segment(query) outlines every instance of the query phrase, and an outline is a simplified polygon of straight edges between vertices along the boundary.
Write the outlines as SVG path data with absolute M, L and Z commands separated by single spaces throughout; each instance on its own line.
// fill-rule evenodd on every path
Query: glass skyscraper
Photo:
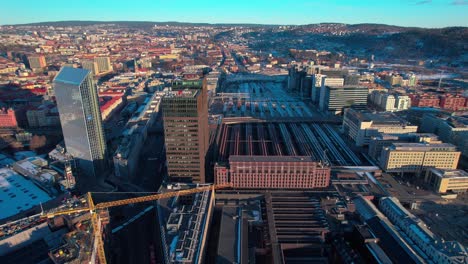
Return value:
M 80 170 L 79 176 L 77 178 L 78 183 L 85 184 L 94 184 L 96 180 L 101 178 L 106 166 L 106 146 L 99 105 L 98 92 L 92 78 L 92 74 L 90 70 L 67 67 L 63 67 L 54 79 L 54 87 L 65 144 L 67 152 L 74 157 Z

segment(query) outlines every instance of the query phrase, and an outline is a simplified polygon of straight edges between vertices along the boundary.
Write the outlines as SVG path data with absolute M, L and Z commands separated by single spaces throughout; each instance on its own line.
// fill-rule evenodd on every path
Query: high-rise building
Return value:
M 89 70 L 95 75 L 99 73 L 98 66 L 97 62 L 96 61 L 88 60 L 84 60 L 80 63 L 82 64 L 82 68 Z
M 66 150 L 77 162 L 78 168 L 80 168 L 80 174 L 77 178 L 78 184 L 93 184 L 98 179 L 102 179 L 106 166 L 106 146 L 99 105 L 97 88 L 93 81 L 91 72 L 89 70 L 77 68 L 63 67 L 54 79 L 54 86 Z
M 38 70 L 42 69 L 46 67 L 46 61 L 45 56 L 41 55 L 37 55 L 39 56 L 28 56 L 28 59 L 30 67 L 33 70 Z
M 367 98 L 369 91 L 368 87 L 360 86 L 347 86 L 337 87 L 325 86 L 325 88 L 320 90 L 319 107 L 321 111 L 326 112 L 330 112 L 336 114 L 342 113 L 343 109 L 346 108 L 351 107 L 359 109 L 366 109 L 367 105 Z
M 113 70 L 112 66 L 110 62 L 110 58 L 106 56 L 104 57 L 96 57 L 94 58 L 94 62 L 96 62 L 98 71 L 100 73 L 109 72 Z
M 179 84 L 174 84 L 171 92 L 162 99 L 161 107 L 163 115 L 166 151 L 166 157 L 168 169 L 168 174 L 172 181 L 205 183 L 205 157 L 207 153 L 209 142 L 208 117 L 208 110 L 207 93 L 205 85 L 201 85 L 197 87 L 198 81 Z

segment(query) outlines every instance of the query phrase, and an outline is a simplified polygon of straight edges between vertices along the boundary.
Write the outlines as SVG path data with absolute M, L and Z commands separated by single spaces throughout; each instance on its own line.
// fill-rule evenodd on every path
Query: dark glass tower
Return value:
M 102 124 L 97 88 L 94 83 L 92 78 L 92 74 L 89 70 L 67 67 L 63 67 L 54 80 L 54 87 L 66 149 L 68 153 L 74 157 L 80 170 L 80 174 L 77 178 L 78 184 L 86 184 L 89 188 L 90 184 L 95 184 L 98 180 L 103 178 L 103 172 L 105 171 L 106 145 Z
M 177 87 L 173 86 L 173 91 L 162 99 L 162 105 L 166 151 L 166 156 L 168 168 L 168 173 L 171 181 L 203 183 L 206 181 L 205 168 L 205 160 L 209 143 L 208 112 L 207 92 L 204 86 L 198 88 L 192 87 L 188 88 L 181 86 Z

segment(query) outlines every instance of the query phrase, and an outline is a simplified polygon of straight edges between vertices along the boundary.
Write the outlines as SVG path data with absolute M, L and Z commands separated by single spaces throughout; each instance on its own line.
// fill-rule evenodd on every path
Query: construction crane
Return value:
M 91 223 L 93 227 L 93 234 L 95 238 L 95 243 L 97 243 L 97 255 L 100 264 L 105 264 L 107 263 L 104 250 L 104 244 L 100 232 L 100 227 L 97 214 L 98 211 L 114 207 L 145 202 L 154 201 L 161 199 L 171 198 L 171 197 L 187 195 L 211 190 L 212 191 L 219 189 L 231 187 L 231 184 L 215 184 L 213 185 L 202 186 L 189 189 L 177 190 L 168 192 L 160 193 L 138 197 L 119 200 L 94 204 L 92 197 L 92 192 L 88 192 L 86 196 L 87 202 L 87 206 L 78 208 L 68 209 L 58 211 L 46 212 L 41 216 L 48 218 L 53 218 L 62 215 L 67 215 L 85 212 L 89 212 L 91 217 Z

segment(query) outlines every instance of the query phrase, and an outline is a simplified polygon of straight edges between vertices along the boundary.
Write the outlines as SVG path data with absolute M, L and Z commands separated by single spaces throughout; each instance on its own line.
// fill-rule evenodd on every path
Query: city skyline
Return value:
M 468 26 L 468 19 L 465 15 L 468 10 L 468 1 L 462 0 L 415 0 L 381 1 L 377 2 L 369 0 L 357 1 L 345 1 L 341 0 L 325 1 L 306 0 L 295 1 L 294 5 L 287 1 L 238 1 L 234 3 L 223 3 L 212 1 L 194 2 L 178 1 L 142 1 L 139 6 L 129 2 L 119 1 L 104 1 L 94 2 L 87 0 L 83 0 L 78 3 L 67 3 L 53 0 L 46 3 L 33 1 L 4 3 L 5 10 L 10 10 L 0 20 L 0 25 L 5 25 L 57 21 L 68 21 L 72 20 L 87 21 L 138 21 L 167 22 L 171 21 L 195 23 L 209 23 L 216 24 L 220 23 L 297 25 L 321 23 L 341 23 L 350 24 L 371 23 L 413 27 L 435 28 L 455 26 Z M 444 17 L 444 19 L 434 19 L 434 17 Z

